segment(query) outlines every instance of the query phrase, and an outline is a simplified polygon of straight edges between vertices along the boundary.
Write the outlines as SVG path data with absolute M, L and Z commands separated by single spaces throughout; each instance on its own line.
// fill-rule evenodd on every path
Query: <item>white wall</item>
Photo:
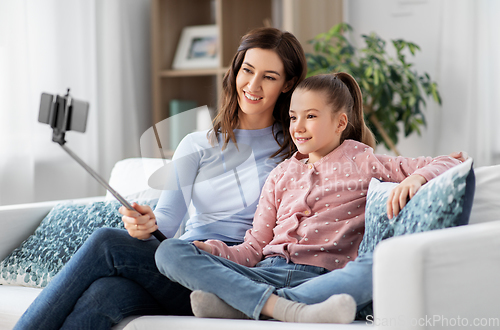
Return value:
M 420 73 L 427 72 L 433 80 L 439 80 L 438 73 L 439 62 L 440 25 L 441 1 L 413 0 L 415 1 L 399 0 L 345 0 L 345 19 L 353 27 L 355 35 L 367 34 L 375 32 L 386 41 L 399 38 L 416 43 L 421 49 L 414 58 L 409 57 L 408 61 L 414 63 L 416 70 Z M 402 133 L 397 147 L 404 156 L 413 157 L 422 155 L 435 156 L 440 152 L 433 141 L 437 138 L 435 131 L 436 126 L 439 127 L 439 115 L 440 108 L 434 101 L 429 100 L 424 112 L 428 123 L 428 128 L 423 128 L 421 137 L 415 132 L 406 139 Z M 362 39 L 355 40 L 356 46 L 362 46 Z M 378 152 L 388 152 L 382 147 L 378 147 Z M 441 151 L 442 152 L 451 152 L 455 150 Z M 387 49 L 393 46 L 388 44 Z

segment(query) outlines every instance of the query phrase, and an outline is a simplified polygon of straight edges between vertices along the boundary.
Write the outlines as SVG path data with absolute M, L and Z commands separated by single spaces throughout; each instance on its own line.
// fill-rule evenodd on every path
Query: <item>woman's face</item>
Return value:
M 239 129 L 260 129 L 273 125 L 273 118 L 272 113 L 277 100 L 281 93 L 287 91 L 290 87 L 291 83 L 287 83 L 285 75 L 284 66 L 279 56 L 272 50 L 257 48 L 247 50 L 242 64 L 236 78 L 236 87 L 238 95 L 239 114 Z
M 292 139 L 300 153 L 305 155 L 309 155 L 309 162 L 314 163 L 332 151 L 340 145 L 340 141 L 341 135 L 347 124 L 347 117 L 345 113 L 341 112 L 334 114 L 331 106 L 325 102 L 326 98 L 323 92 L 319 92 L 300 89 L 296 89 L 292 95 L 289 114 L 290 114 L 290 132 Z

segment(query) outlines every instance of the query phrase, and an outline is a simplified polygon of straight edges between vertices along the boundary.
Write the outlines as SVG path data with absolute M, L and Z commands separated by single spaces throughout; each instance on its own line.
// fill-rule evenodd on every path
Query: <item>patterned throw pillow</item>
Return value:
M 383 182 L 373 179 L 370 183 L 367 196 L 365 219 L 365 231 L 363 239 L 358 250 L 359 254 L 374 251 L 376 245 L 382 240 L 390 237 L 468 224 L 475 188 L 475 179 L 471 158 L 463 163 L 452 168 L 425 184 L 400 212 L 397 217 L 388 220 L 386 202 L 390 191 L 398 184 Z
M 62 268 L 95 230 L 102 227 L 124 228 L 121 219 L 121 214 L 117 211 L 121 204 L 116 201 L 104 201 L 90 204 L 72 204 L 64 203 L 56 205 L 42 221 L 34 233 L 0 263 L 0 284 L 25 286 L 43 288 Z M 146 204 L 155 207 L 157 200 L 138 201 L 137 204 Z

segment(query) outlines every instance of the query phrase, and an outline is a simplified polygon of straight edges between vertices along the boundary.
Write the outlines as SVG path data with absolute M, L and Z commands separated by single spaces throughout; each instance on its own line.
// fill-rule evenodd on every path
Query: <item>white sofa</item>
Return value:
M 428 329 L 436 327 L 447 328 L 500 328 L 499 300 L 500 296 L 500 165 L 476 168 L 476 191 L 469 225 L 388 239 L 378 244 L 374 257 L 374 318 L 347 325 L 317 324 L 305 327 L 317 329 L 349 329 L 367 327 L 389 329 Z M 262 329 L 304 329 L 303 325 L 270 321 L 203 319 L 192 317 L 166 316 L 144 316 L 124 320 L 114 329 Z M 0 207 L 0 261 L 33 232 L 52 207 L 62 201 L 53 201 Z M 163 164 L 161 160 L 135 158 L 117 162 L 111 175 L 110 184 L 124 196 L 149 197 L 158 196 L 159 192 L 148 188 L 146 178 Z M 39 293 L 41 289 L 17 286 L 0 285 L 0 329 L 12 329 L 16 321 Z M 112 196 L 103 196 L 90 199 L 82 199 L 75 202 L 108 199 Z

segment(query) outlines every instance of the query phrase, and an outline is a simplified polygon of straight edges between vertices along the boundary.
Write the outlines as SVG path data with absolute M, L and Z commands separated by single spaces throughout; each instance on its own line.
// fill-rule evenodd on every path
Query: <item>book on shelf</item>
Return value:
M 196 109 L 197 105 L 196 101 L 192 100 L 184 100 L 172 99 L 169 104 L 169 132 L 170 150 L 175 150 L 182 139 L 188 134 L 195 131 L 197 126 L 197 113 Z

